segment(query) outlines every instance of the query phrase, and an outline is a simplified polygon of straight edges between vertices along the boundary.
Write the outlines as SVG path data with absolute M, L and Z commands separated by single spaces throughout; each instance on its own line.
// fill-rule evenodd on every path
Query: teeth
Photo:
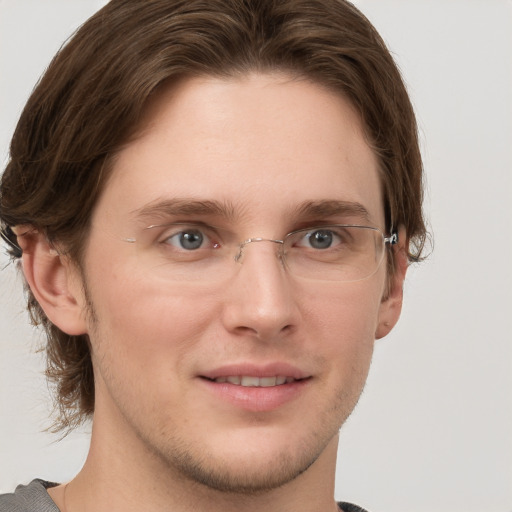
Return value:
M 245 387 L 256 387 L 260 385 L 260 379 L 257 377 L 246 376 L 242 376 L 241 379 L 241 385 Z
M 268 377 L 266 378 L 260 378 L 259 381 L 259 385 L 263 387 L 268 387 L 275 386 L 276 384 L 276 377 Z
M 225 383 L 227 382 L 236 385 L 240 385 L 244 387 L 272 387 L 278 385 L 282 385 L 286 383 L 290 383 L 296 380 L 292 377 L 281 376 L 269 377 L 263 377 L 261 378 L 253 376 L 228 376 L 226 377 L 219 377 L 213 380 L 218 383 Z

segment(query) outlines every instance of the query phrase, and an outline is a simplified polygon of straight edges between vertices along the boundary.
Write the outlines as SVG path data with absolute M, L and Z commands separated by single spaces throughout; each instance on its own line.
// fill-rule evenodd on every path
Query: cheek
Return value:
M 343 289 L 327 286 L 316 294 L 312 293 L 305 297 L 310 305 L 309 309 L 304 309 L 304 326 L 306 330 L 306 336 L 311 342 L 311 357 L 319 360 L 324 370 L 318 376 L 321 389 L 320 397 L 311 409 L 312 414 L 321 417 L 327 411 L 334 414 L 335 422 L 338 427 L 344 422 L 355 406 L 364 387 L 372 358 L 380 299 L 379 288 L 370 282 L 344 283 Z M 329 417 L 325 417 L 324 424 L 329 425 Z
M 332 283 L 327 283 L 324 288 L 315 293 L 311 293 L 305 297 L 304 304 L 310 304 L 305 307 L 310 320 L 305 322 L 306 326 L 310 323 L 322 332 L 325 338 L 331 340 L 337 347 L 337 342 L 342 345 L 358 345 L 366 341 L 374 341 L 381 301 L 384 279 L 377 278 L 375 279 L 332 286 Z
M 176 289 L 166 289 L 160 286 L 153 286 L 145 279 L 119 279 L 113 274 L 105 284 L 96 283 L 91 295 L 97 317 L 91 339 L 93 363 L 97 388 L 97 405 L 102 400 L 102 411 L 115 404 L 136 423 L 142 417 L 161 418 L 163 425 L 176 422 L 171 411 L 180 411 L 184 404 L 192 402 L 188 399 L 191 362 L 205 332 L 212 320 L 209 301 L 193 299 Z M 186 419 L 186 413 L 177 415 Z
M 90 330 L 93 349 L 101 357 L 105 357 L 109 352 L 113 364 L 129 369 L 151 366 L 158 374 L 158 368 L 165 366 L 166 373 L 171 369 L 178 371 L 191 348 L 199 339 L 213 316 L 213 303 L 207 296 L 199 295 L 187 287 L 183 288 L 178 284 L 163 283 L 149 279 L 147 274 L 138 274 L 136 269 L 117 266 L 115 270 L 94 272 L 95 280 L 88 282 L 90 298 L 94 308 L 96 319 Z
M 372 359 L 382 288 L 384 280 L 375 280 L 343 284 L 343 290 L 338 289 L 330 293 L 328 288 L 323 290 L 323 300 L 319 301 L 318 294 L 309 296 L 311 306 L 305 319 L 305 325 L 310 339 L 316 340 L 316 353 L 326 361 L 329 369 L 325 376 L 328 388 L 336 390 L 341 399 L 347 399 L 355 403 L 364 385 Z

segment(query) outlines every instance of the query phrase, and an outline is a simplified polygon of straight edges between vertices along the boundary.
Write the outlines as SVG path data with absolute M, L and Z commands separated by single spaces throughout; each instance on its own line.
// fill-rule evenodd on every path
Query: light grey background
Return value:
M 512 512 L 512 274 L 511 269 L 512 235 L 512 1 L 506 0 L 360 0 L 357 4 L 381 32 L 402 69 L 417 110 L 427 177 L 426 207 L 435 236 L 435 251 L 428 261 L 409 271 L 403 316 L 396 330 L 387 338 L 378 342 L 368 384 L 359 406 L 342 430 L 337 479 L 337 497 L 363 504 L 374 512 Z M 20 282 L 11 265 L 0 273 L 0 491 L 10 491 L 16 483 L 26 482 L 36 476 L 58 481 L 70 479 L 83 463 L 87 447 L 87 428 L 58 443 L 58 438 L 42 431 L 47 425 L 50 402 L 42 373 L 42 356 L 34 352 L 42 338 L 28 325 Z M 31 88 L 59 46 L 74 29 L 105 2 L 98 0 L 0 0 L 0 160 L 6 161 L 10 136 Z M 0 267 L 9 261 L 2 254 Z

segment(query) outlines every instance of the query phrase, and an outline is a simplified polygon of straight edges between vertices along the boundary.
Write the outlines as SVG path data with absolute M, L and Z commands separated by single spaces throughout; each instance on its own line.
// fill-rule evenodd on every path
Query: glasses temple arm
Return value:
M 389 243 L 391 245 L 396 245 L 398 242 L 399 240 L 397 231 L 393 233 L 390 233 L 392 234 L 388 237 L 385 237 L 384 240 L 385 243 Z

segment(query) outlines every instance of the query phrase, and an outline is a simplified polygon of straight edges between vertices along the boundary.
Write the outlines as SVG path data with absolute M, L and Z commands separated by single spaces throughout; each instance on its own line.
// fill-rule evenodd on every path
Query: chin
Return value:
M 173 463 L 183 477 L 192 482 L 206 487 L 211 490 L 232 494 L 255 495 L 277 489 L 291 482 L 304 472 L 315 462 L 319 455 L 314 456 L 299 454 L 290 455 L 282 453 L 273 458 L 255 461 L 252 457 L 247 457 L 243 460 L 231 461 L 227 462 L 205 457 L 201 460 L 194 460 L 191 456 L 180 457 L 179 462 L 175 459 Z
M 271 433 L 262 429 L 257 436 L 246 437 L 243 441 L 235 435 L 230 436 L 230 443 L 216 443 L 215 435 L 210 437 L 209 444 L 193 445 L 173 441 L 167 445 L 167 449 L 158 451 L 172 474 L 191 483 L 199 484 L 211 490 L 234 494 L 253 495 L 277 489 L 291 482 L 305 472 L 326 452 L 329 444 L 338 433 L 338 428 L 314 432 L 301 439 L 288 434 L 287 439 L 280 436 L 271 442 Z M 219 450 L 219 446 L 224 446 L 227 450 Z M 336 443 L 332 449 L 336 450 Z

